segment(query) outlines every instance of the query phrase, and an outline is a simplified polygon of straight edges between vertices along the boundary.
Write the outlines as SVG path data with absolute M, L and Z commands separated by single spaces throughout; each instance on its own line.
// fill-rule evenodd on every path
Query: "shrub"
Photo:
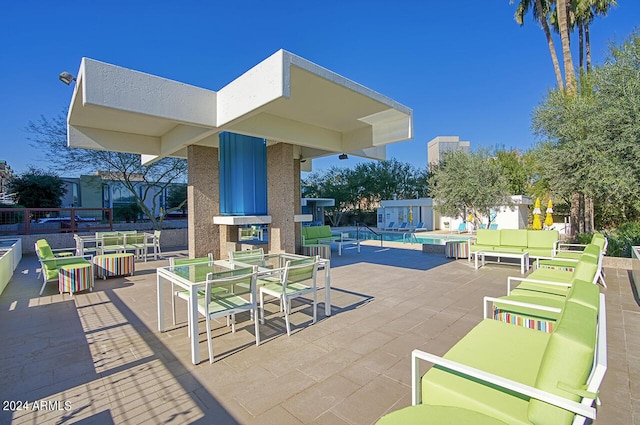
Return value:
M 616 229 L 611 231 L 604 231 L 603 234 L 607 237 L 608 241 L 607 255 L 613 257 L 622 257 L 631 258 L 632 250 L 632 246 L 640 246 L 640 222 L 628 222 L 621 225 Z M 583 244 L 587 244 L 591 241 L 592 235 L 591 233 L 586 233 L 577 235 L 577 243 Z
M 132 222 L 137 222 L 138 216 L 142 212 L 140 207 L 136 204 L 127 204 L 123 205 L 114 206 L 114 219 L 121 221 Z

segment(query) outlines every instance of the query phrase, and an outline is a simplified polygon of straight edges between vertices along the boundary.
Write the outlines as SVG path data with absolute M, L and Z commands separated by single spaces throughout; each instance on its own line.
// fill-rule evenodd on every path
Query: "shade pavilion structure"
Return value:
M 299 251 L 300 239 L 300 222 L 306 219 L 300 213 L 300 171 L 310 170 L 312 158 L 345 153 L 373 159 L 386 159 L 386 144 L 407 140 L 413 138 L 413 118 L 411 109 L 383 95 L 287 51 L 279 50 L 217 91 L 198 87 L 87 58 L 82 58 L 67 118 L 69 147 L 104 150 L 140 154 L 144 164 L 169 156 L 187 158 L 188 164 L 189 256 L 202 256 L 212 252 L 217 258 L 222 257 L 237 240 L 237 226 L 249 224 L 269 224 L 269 251 Z M 266 185 L 267 211 L 260 214 L 230 214 L 220 210 L 221 193 L 246 190 L 227 179 L 221 188 L 220 167 L 220 140 L 223 133 L 263 139 L 266 147 Z

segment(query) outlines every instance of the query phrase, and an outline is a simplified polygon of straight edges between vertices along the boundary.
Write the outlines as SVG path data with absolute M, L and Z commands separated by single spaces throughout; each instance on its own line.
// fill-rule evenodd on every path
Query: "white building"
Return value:
M 395 228 L 401 223 L 406 222 L 408 229 L 418 227 L 418 223 L 423 223 L 426 230 L 435 230 L 435 224 L 432 198 L 420 198 L 418 199 L 392 200 L 387 200 L 381 201 L 381 207 L 377 211 L 377 227 L 380 229 L 390 228 L 393 222 Z
M 387 200 L 381 202 L 382 207 L 377 210 L 377 228 L 382 229 L 389 228 L 392 222 L 396 227 L 399 223 L 408 222 L 407 228 L 417 227 L 418 223 L 423 222 L 425 230 L 456 230 L 469 214 L 464 217 L 444 217 L 433 210 L 433 198 L 419 198 L 421 199 Z M 497 207 L 492 222 L 497 224 L 499 229 L 526 229 L 528 225 L 529 208 L 533 203 L 532 199 L 523 195 L 511 196 L 513 204 L 511 207 L 507 206 Z

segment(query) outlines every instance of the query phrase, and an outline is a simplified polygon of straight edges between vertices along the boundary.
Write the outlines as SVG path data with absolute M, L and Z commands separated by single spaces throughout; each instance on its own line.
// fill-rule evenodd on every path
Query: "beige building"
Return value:
M 438 164 L 442 158 L 443 155 L 448 152 L 461 151 L 465 152 L 469 155 L 470 151 L 470 141 L 461 141 L 459 136 L 437 136 L 429 142 L 427 148 L 428 164 Z

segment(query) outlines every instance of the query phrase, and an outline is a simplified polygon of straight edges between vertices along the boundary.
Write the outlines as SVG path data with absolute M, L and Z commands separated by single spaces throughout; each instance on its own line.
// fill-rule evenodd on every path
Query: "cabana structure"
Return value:
M 216 92 L 86 58 L 82 59 L 68 115 L 68 145 L 72 147 L 142 154 L 142 162 L 147 163 L 169 156 L 186 158 L 188 162 L 189 256 L 197 257 L 211 252 L 218 258 L 226 253 L 230 244 L 235 244 L 238 235 L 237 226 L 249 224 L 269 224 L 269 251 L 296 252 L 300 245 L 300 174 L 301 168 L 310 170 L 312 158 L 343 153 L 378 159 L 386 159 L 385 145 L 412 138 L 412 110 L 387 97 L 284 50 L 280 50 Z

